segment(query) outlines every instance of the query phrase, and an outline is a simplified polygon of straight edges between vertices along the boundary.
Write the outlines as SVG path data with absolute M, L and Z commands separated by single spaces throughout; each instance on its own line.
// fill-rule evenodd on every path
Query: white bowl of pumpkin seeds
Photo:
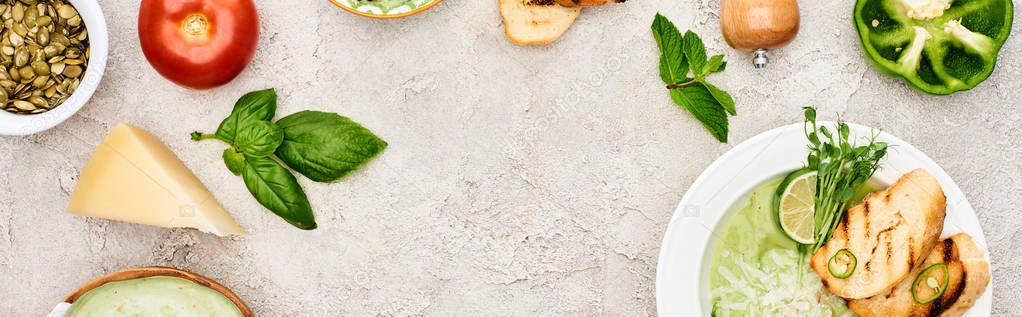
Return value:
M 81 109 L 94 93 L 102 78 L 108 55 L 108 36 L 106 23 L 100 7 L 96 0 L 0 0 L 0 135 L 27 135 L 46 130 L 61 123 Z

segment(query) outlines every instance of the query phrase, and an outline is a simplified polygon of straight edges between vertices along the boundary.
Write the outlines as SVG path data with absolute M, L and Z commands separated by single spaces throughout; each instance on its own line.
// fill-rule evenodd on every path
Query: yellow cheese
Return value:
M 237 224 L 189 169 L 157 138 L 143 129 L 125 124 L 118 124 L 98 147 L 90 160 L 82 171 L 68 207 L 69 212 L 76 215 L 94 217 L 171 228 L 192 228 L 219 235 L 244 234 L 243 229 Z

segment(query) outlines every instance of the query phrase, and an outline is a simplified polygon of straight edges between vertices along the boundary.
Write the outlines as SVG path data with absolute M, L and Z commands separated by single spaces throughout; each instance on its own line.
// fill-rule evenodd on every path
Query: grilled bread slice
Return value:
M 499 0 L 500 11 L 504 21 L 506 37 L 513 42 L 522 45 L 547 44 L 559 38 L 573 23 L 581 11 L 581 6 L 565 7 L 552 0 Z
M 828 242 L 811 257 L 810 265 L 821 278 L 824 284 L 833 294 L 849 299 L 861 299 L 876 295 L 892 287 L 906 277 L 912 269 L 926 257 L 937 242 L 943 228 L 946 206 L 946 198 L 937 180 L 925 170 L 917 169 L 903 175 L 889 188 L 867 195 L 861 203 L 847 211 Z M 856 265 L 850 276 L 842 279 L 831 274 L 828 269 L 828 261 L 841 249 L 847 249 L 856 257 Z
M 848 307 L 862 317 L 881 317 L 904 316 L 919 317 L 932 316 L 949 317 L 962 316 L 984 292 L 990 280 L 990 266 L 983 258 L 983 252 L 968 234 L 960 233 L 941 241 L 930 253 L 928 257 L 910 273 L 911 274 L 894 287 L 881 294 L 866 299 L 852 300 L 848 302 Z M 938 263 L 945 263 L 948 275 L 948 284 L 943 294 L 931 302 L 919 305 L 912 296 L 912 285 L 917 277 L 925 268 Z
M 617 3 L 624 2 L 624 0 L 553 0 L 563 6 L 569 7 L 582 6 L 599 6 L 611 2 Z

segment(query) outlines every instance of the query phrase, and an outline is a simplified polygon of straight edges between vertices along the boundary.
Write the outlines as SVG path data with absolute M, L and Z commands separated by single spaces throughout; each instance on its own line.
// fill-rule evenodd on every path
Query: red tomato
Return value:
M 163 76 L 176 84 L 197 89 L 207 89 L 226 84 L 237 76 L 252 59 L 257 46 L 259 27 L 257 10 L 251 0 L 142 0 L 139 15 L 138 29 L 142 50 L 150 64 Z

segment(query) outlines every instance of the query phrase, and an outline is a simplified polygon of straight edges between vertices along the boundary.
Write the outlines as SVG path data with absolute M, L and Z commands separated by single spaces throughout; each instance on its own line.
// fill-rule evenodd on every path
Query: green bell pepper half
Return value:
M 854 12 L 854 21 L 867 57 L 878 69 L 892 76 L 903 78 L 909 85 L 929 94 L 946 95 L 959 91 L 971 89 L 987 78 L 993 71 L 999 50 L 1010 34 L 1013 16 L 1013 4 L 1011 0 L 857 0 Z

